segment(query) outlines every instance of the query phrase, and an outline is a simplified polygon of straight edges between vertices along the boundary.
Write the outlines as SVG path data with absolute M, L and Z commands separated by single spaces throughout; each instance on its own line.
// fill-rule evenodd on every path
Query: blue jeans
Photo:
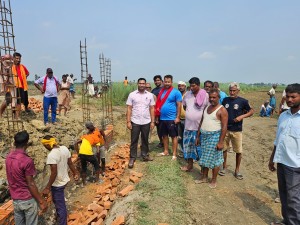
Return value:
M 51 189 L 52 197 L 54 205 L 55 205 L 57 217 L 57 221 L 59 225 L 67 225 L 67 208 L 66 208 L 64 192 L 65 186 L 57 187 L 52 186 Z
M 37 225 L 38 223 L 38 205 L 36 201 L 33 198 L 29 200 L 15 200 L 13 201 L 14 211 L 14 215 L 15 225 Z
M 52 123 L 56 122 L 56 117 L 57 101 L 57 97 L 44 97 L 43 100 L 44 116 L 44 122 L 45 124 L 48 123 L 48 114 L 50 106 L 51 106 L 51 121 Z

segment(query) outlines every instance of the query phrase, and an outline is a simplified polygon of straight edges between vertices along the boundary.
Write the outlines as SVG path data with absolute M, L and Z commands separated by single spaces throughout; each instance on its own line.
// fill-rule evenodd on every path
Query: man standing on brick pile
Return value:
M 160 91 L 163 87 L 163 83 L 161 75 L 155 75 L 153 79 L 154 83 L 156 87 L 152 89 L 151 93 L 155 95 L 156 97 L 156 99 Z M 159 118 L 156 122 L 155 120 L 155 125 L 157 129 L 157 134 L 159 138 L 159 142 L 160 141 L 158 145 L 156 146 L 159 148 L 163 148 L 163 143 L 162 136 L 160 130 L 160 121 Z M 156 100 L 155 101 L 156 103 Z
M 224 176 L 226 172 L 227 151 L 230 147 L 229 144 L 231 141 L 233 150 L 236 154 L 236 166 L 235 170 L 234 175 L 238 180 L 242 180 L 243 176 L 240 172 L 240 167 L 242 156 L 242 137 L 243 119 L 252 116 L 254 112 L 253 108 L 249 104 L 248 100 L 245 99 L 238 96 L 240 89 L 239 83 L 234 82 L 229 85 L 229 97 L 224 98 L 222 104 L 226 109 L 228 113 L 228 123 L 227 130 L 224 142 L 224 152 L 223 150 L 224 161 L 222 170 L 219 171 L 219 175 Z
M 16 52 L 13 55 L 12 75 L 13 74 L 14 76 L 14 83 L 16 87 L 16 91 L 18 99 L 17 98 L 16 113 L 19 113 L 21 109 L 21 103 L 23 103 L 25 107 L 25 111 L 27 112 L 31 111 L 28 108 L 28 103 L 29 105 L 28 98 L 28 89 L 27 78 L 29 75 L 29 73 L 26 67 L 22 64 L 21 63 L 21 59 L 22 55 L 20 53 Z
M 78 152 L 81 163 L 81 176 L 83 184 L 84 185 L 86 184 L 87 168 L 87 163 L 89 162 L 94 166 L 95 176 L 96 174 L 95 181 L 97 183 L 102 183 L 102 182 L 99 178 L 100 172 L 100 168 L 98 160 L 93 151 L 93 146 L 96 146 L 98 152 L 99 151 L 100 152 L 99 146 L 96 144 L 101 143 L 101 145 L 104 145 L 104 138 L 98 128 L 96 128 L 92 122 L 89 121 L 85 123 L 85 126 L 88 132 L 85 135 L 81 136 L 81 139 L 77 141 L 75 145 L 76 149 Z M 78 148 L 79 143 L 80 147 Z
M 44 118 L 44 122 L 46 126 L 49 125 L 48 118 L 48 114 L 50 106 L 51 106 L 51 120 L 52 124 L 56 125 L 56 112 L 58 100 L 57 98 L 59 90 L 60 90 L 60 85 L 61 85 L 57 77 L 53 76 L 53 71 L 51 68 L 47 68 L 45 76 L 41 77 L 33 83 L 38 90 L 40 90 L 42 94 L 44 94 L 43 102 Z
M 138 78 L 138 90 L 134 91 L 130 93 L 126 102 L 127 108 L 127 127 L 131 132 L 130 158 L 128 166 L 129 168 L 133 168 L 135 161 L 137 157 L 137 150 L 138 140 L 141 133 L 141 155 L 144 162 L 152 161 L 153 159 L 149 157 L 149 135 L 150 129 L 153 129 L 155 125 L 154 122 L 155 121 L 154 114 L 154 107 L 155 103 L 152 93 L 146 90 L 146 78 Z
M 77 172 L 71 160 L 71 156 L 70 152 L 68 148 L 64 146 L 59 146 L 54 137 L 47 134 L 41 141 L 45 148 L 50 151 L 47 157 L 47 165 L 50 165 L 51 174 L 48 182 L 42 193 L 46 197 L 48 197 L 51 190 L 53 203 L 54 203 L 56 210 L 57 217 L 57 221 L 59 225 L 67 225 L 67 210 L 65 200 L 64 190 L 67 184 L 70 180 L 68 173 L 68 167 L 72 171 L 75 181 L 77 181 L 79 177 Z
M 287 86 L 285 90 L 286 94 L 286 100 L 287 104 L 290 109 L 280 114 L 278 121 L 278 127 L 274 144 L 274 148 L 270 158 L 268 167 L 273 173 L 276 169 L 273 163 L 277 163 L 277 171 L 278 183 L 281 206 L 281 210 L 283 221 L 272 223 L 274 225 L 286 224 L 287 225 L 298 225 L 300 220 L 300 198 L 299 194 L 300 190 L 300 117 L 300 84 L 295 83 Z
M 29 135 L 26 131 L 22 131 L 17 133 L 14 137 L 14 142 L 15 148 L 11 150 L 7 156 L 5 161 L 7 178 L 9 186 L 10 195 L 13 200 L 14 212 L 14 219 L 16 225 L 24 224 L 37 225 L 38 223 L 38 206 L 44 212 L 47 208 L 47 204 L 39 193 L 33 178 L 36 174 L 36 171 L 33 160 L 26 154 L 26 150 L 28 146 Z
M 178 156 L 182 158 L 183 156 L 183 135 L 184 131 L 185 117 L 185 110 L 182 105 L 180 117 L 180 123 L 178 123 Z M 178 84 L 178 89 L 180 92 L 182 96 L 183 99 L 186 93 L 186 83 L 183 81 L 179 81 Z
M 177 125 L 180 121 L 180 116 L 182 104 L 182 97 L 180 92 L 172 87 L 173 77 L 172 75 L 165 75 L 164 78 L 164 86 L 161 90 L 157 98 L 155 109 L 155 114 L 156 120 L 160 119 L 160 130 L 163 137 L 164 151 L 158 154 L 158 156 L 169 156 L 169 149 L 168 151 L 169 144 L 169 135 L 172 140 L 172 149 L 173 153 L 172 160 L 176 160 L 177 158 L 176 153 L 178 145 L 178 130 Z
M 200 81 L 198 77 L 194 77 L 189 80 L 191 91 L 187 92 L 183 99 L 183 106 L 186 110 L 185 117 L 186 118 L 183 137 L 183 150 L 185 161 L 187 159 L 188 165 L 181 167 L 182 171 L 190 172 L 193 168 L 193 159 L 198 161 L 200 156 L 199 147 L 196 146 L 197 133 L 201 119 L 202 119 L 203 111 L 208 104 L 208 94 L 204 89 L 200 89 Z

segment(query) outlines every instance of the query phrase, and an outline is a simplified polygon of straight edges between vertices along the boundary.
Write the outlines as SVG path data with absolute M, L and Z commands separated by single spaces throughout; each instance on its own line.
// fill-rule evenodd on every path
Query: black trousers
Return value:
M 300 225 L 300 168 L 295 168 L 289 167 L 283 164 L 277 163 L 277 170 L 278 184 L 279 192 L 281 203 L 281 210 L 285 225 Z
M 140 134 L 141 134 L 141 152 L 142 158 L 148 157 L 149 149 L 148 141 L 150 129 L 150 123 L 143 125 L 139 125 L 132 122 L 131 121 L 132 126 L 131 135 L 130 158 L 136 159 L 137 157 L 137 150 L 138 142 Z

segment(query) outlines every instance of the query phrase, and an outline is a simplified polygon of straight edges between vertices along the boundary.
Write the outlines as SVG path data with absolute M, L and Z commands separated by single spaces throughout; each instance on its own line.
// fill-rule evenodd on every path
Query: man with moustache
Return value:
M 300 218 L 300 198 L 299 194 L 300 190 L 300 121 L 300 84 L 295 83 L 287 86 L 285 90 L 286 94 L 286 102 L 290 109 L 280 114 L 278 121 L 276 137 L 272 154 L 270 158 L 268 167 L 273 173 L 276 169 L 273 163 L 277 163 L 277 174 L 279 191 L 283 221 L 271 223 L 271 224 L 276 225 L 282 224 L 289 225 L 295 225 L 299 224 Z
M 204 89 L 205 89 L 208 94 L 210 90 L 212 87 L 213 89 L 214 83 L 212 81 L 208 80 L 207 79 L 204 83 Z
M 187 92 L 183 99 L 183 107 L 185 110 L 185 123 L 183 137 L 183 148 L 184 158 L 188 161 L 188 165 L 181 167 L 182 171 L 190 172 L 193 168 L 193 160 L 199 160 L 200 154 L 199 149 L 196 145 L 196 141 L 198 128 L 203 115 L 203 111 L 208 104 L 208 95 L 204 89 L 200 89 L 200 80 L 196 77 L 192 77 L 189 81 L 191 91 Z
M 155 125 L 154 122 L 155 118 L 154 117 L 154 107 L 155 103 L 152 93 L 146 90 L 146 78 L 138 78 L 138 90 L 131 92 L 129 95 L 126 103 L 127 107 L 127 127 L 131 132 L 130 158 L 128 165 L 128 168 L 133 168 L 135 161 L 137 157 L 137 148 L 139 136 L 141 135 L 141 152 L 142 158 L 144 162 L 153 161 L 153 159 L 149 157 L 149 135 L 150 129 L 153 129 Z
M 163 83 L 161 75 L 155 75 L 153 79 L 154 83 L 156 87 L 152 89 L 151 93 L 155 95 L 157 97 L 160 91 L 163 87 Z M 156 120 L 158 121 L 155 121 L 155 125 L 157 129 L 157 133 L 160 141 L 158 145 L 156 146 L 159 148 L 163 148 L 163 144 L 162 137 L 161 133 L 159 129 L 160 125 L 160 120 Z
M 155 108 L 155 112 L 156 120 L 160 119 L 160 129 L 163 139 L 164 151 L 158 154 L 160 156 L 168 156 L 169 154 L 168 148 L 169 144 L 169 135 L 172 140 L 172 148 L 173 152 L 172 161 L 177 159 L 176 153 L 178 145 L 178 130 L 177 125 L 180 121 L 180 116 L 182 101 L 182 97 L 180 92 L 172 87 L 173 77 L 172 75 L 165 75 L 164 78 L 164 86 L 159 93 L 156 104 Z
M 209 185 L 210 188 L 216 188 L 216 184 L 219 168 L 222 164 L 224 160 L 222 151 L 224 146 L 224 140 L 226 133 L 227 129 L 228 115 L 227 111 L 219 102 L 220 97 L 218 88 L 211 88 L 209 95 L 209 101 L 210 105 L 206 107 L 203 113 L 203 117 L 198 131 L 196 143 L 201 145 L 202 154 L 199 163 L 203 169 L 203 174 L 200 180 L 194 181 L 197 183 L 208 183 L 208 175 L 209 169 L 212 169 L 212 177 L 211 182 Z M 201 142 L 199 137 L 201 134 Z

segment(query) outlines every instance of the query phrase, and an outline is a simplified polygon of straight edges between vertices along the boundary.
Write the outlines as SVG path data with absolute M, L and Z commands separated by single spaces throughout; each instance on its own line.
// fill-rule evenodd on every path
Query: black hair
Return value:
M 199 86 L 200 84 L 200 79 L 197 77 L 192 77 L 189 81 L 190 86 L 191 84 L 195 84 Z
M 22 55 L 20 53 L 16 52 L 14 52 L 13 55 L 13 57 L 19 56 L 17 57 L 22 57 Z
M 217 82 L 213 82 L 213 87 L 215 88 L 219 88 L 219 83 Z
M 290 84 L 286 87 L 285 92 L 288 93 L 296 93 L 300 94 L 300 84 L 298 83 L 292 83 L 294 84 Z
M 144 80 L 146 84 L 146 82 L 147 82 L 145 78 L 139 78 L 137 81 L 138 84 L 140 82 L 138 81 Z
M 29 135 L 27 131 L 25 130 L 20 132 L 18 132 L 14 137 L 14 141 L 16 149 L 17 148 L 23 147 L 28 143 L 29 139 Z
M 220 91 L 216 88 L 212 88 L 211 90 L 210 88 L 209 94 L 216 93 L 217 93 L 219 98 L 220 98 Z
M 153 79 L 154 82 L 156 79 L 160 79 L 162 82 L 162 76 L 160 75 L 155 75 Z
M 214 84 L 212 81 L 208 80 L 204 82 L 204 86 L 207 84 L 205 83 L 210 83 L 212 86 L 213 88 Z
M 43 137 L 43 139 L 50 140 L 51 138 L 55 138 L 54 137 L 50 135 L 47 135 Z
M 67 74 L 63 74 L 62 77 L 62 78 L 67 77 Z
M 173 76 L 168 74 L 169 75 L 165 75 L 164 78 L 165 79 L 171 79 L 172 82 L 173 80 Z

